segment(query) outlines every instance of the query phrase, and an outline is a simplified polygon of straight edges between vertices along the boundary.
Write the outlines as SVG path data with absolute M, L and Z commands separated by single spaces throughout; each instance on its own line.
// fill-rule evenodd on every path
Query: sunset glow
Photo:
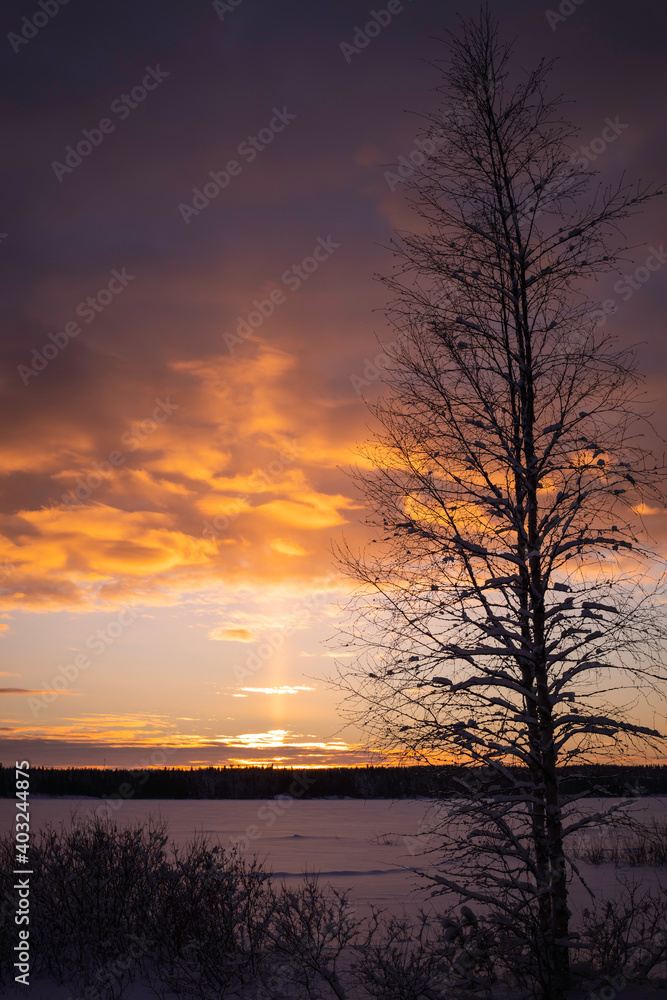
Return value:
M 370 462 L 362 447 L 375 426 L 362 397 L 377 397 L 383 344 L 396 338 L 382 314 L 387 292 L 372 277 L 391 268 L 391 233 L 419 224 L 408 210 L 405 184 L 389 182 L 385 173 L 413 151 L 418 121 L 403 111 L 424 109 L 437 79 L 427 64 L 438 55 L 439 4 L 406 4 L 400 20 L 350 63 L 342 57 L 338 42 L 351 36 L 361 8 L 299 4 L 288 19 L 278 6 L 248 2 L 222 23 L 209 3 L 187 14 L 155 5 L 146 31 L 137 8 L 125 3 L 95 31 L 95 55 L 89 49 L 93 11 L 63 12 L 6 68 L 15 96 L 6 103 L 11 135 L 11 172 L 1 245 L 5 260 L 0 533 L 0 633 L 3 760 L 26 755 L 40 765 L 138 765 L 160 747 L 166 767 L 199 764 L 353 765 L 369 761 L 361 732 L 342 722 L 328 677 L 352 656 L 334 639 L 350 589 L 331 553 L 344 538 L 354 547 L 370 541 L 363 505 L 349 471 Z M 644 25 L 641 52 L 633 42 L 636 24 L 583 11 L 552 33 L 541 9 L 522 2 L 507 11 L 507 35 L 520 31 L 528 50 L 567 56 L 556 68 L 554 85 L 578 97 L 573 114 L 585 137 L 596 137 L 606 116 L 620 114 L 630 125 L 595 165 L 604 184 L 637 161 L 650 178 L 664 174 L 664 138 L 646 124 L 664 119 L 658 91 L 645 88 L 646 67 L 661 64 Z M 625 343 L 641 340 L 640 366 L 648 375 L 648 396 L 664 399 L 667 365 L 661 301 L 664 270 L 605 320 Z M 111 99 L 158 62 L 168 76 L 76 169 L 54 174 L 52 164 L 107 112 Z M 285 108 L 295 118 L 201 211 L 179 210 L 244 141 Z M 644 261 L 644 241 L 658 246 L 666 231 L 664 199 L 632 225 L 629 269 Z M 657 505 L 636 506 L 655 544 L 667 548 L 667 512 Z M 79 304 L 111 297 L 88 322 Z M 488 521 L 488 512 L 472 507 L 458 516 Z M 664 411 L 654 420 L 658 434 L 667 434 Z M 616 275 L 595 293 L 610 298 Z M 81 333 L 56 339 L 75 320 Z M 406 516 L 434 517 L 406 504 Z M 643 701 L 636 711 L 650 722 L 651 710 Z

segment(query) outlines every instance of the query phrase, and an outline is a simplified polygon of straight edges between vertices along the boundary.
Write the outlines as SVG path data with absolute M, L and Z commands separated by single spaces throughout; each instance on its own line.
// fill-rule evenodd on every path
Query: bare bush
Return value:
M 33 974 L 46 976 L 73 989 L 78 1000 L 119 1000 L 141 971 L 153 946 L 146 934 L 152 895 L 166 862 L 165 851 L 167 836 L 164 824 L 149 822 L 148 826 L 121 829 L 109 820 L 96 819 L 83 823 L 74 816 L 71 826 L 47 826 L 36 837 L 31 848 L 31 894 L 30 938 L 34 957 Z M 7 836 L 2 843 L 3 860 L 11 860 L 11 840 Z
M 295 887 L 278 882 L 258 862 L 199 838 L 180 849 L 168 844 L 168 832 L 161 822 L 123 830 L 107 819 L 83 824 L 75 819 L 71 826 L 49 827 L 37 835 L 32 850 L 31 890 L 34 894 L 30 931 L 34 950 L 33 976 L 58 982 L 72 990 L 72 1000 L 120 1000 L 135 982 L 149 987 L 160 1000 L 490 1000 L 504 990 L 515 1000 L 533 999 L 547 971 L 534 962 L 539 929 L 529 904 L 522 918 L 492 910 L 477 916 L 466 906 L 444 908 L 441 916 L 423 913 L 416 918 L 397 917 L 378 909 L 366 915 L 350 905 L 349 895 L 306 875 Z M 574 949 L 589 982 L 620 975 L 624 982 L 654 982 L 665 966 L 667 899 L 628 885 L 619 900 L 607 902 L 595 912 L 584 911 Z M 12 842 L 9 836 L 0 839 L 4 891 L 12 886 Z M 12 955 L 8 924 L 4 925 L 6 955 Z M 6 984 L 14 978 L 7 963 L 3 970 Z
M 355 916 L 346 893 L 321 887 L 317 879 L 309 876 L 303 885 L 293 890 L 284 885 L 273 895 L 273 915 L 265 931 L 272 948 L 272 962 L 282 966 L 281 987 L 292 986 L 297 997 L 346 1000 L 350 996 L 351 958 L 363 935 L 363 920 Z M 266 992 L 267 998 L 282 995 Z
M 177 996 L 186 1000 L 246 996 L 266 962 L 266 932 L 273 916 L 274 902 L 268 874 L 260 868 L 257 858 L 246 862 L 237 852 L 230 852 L 201 838 L 188 845 L 184 851 L 175 850 L 173 860 L 164 874 L 164 882 L 154 889 L 154 901 L 150 932 L 155 941 L 155 965 L 150 974 L 151 986 L 158 997 Z
M 648 823 L 632 823 L 629 827 L 629 831 L 625 836 L 619 831 L 613 829 L 599 833 L 581 843 L 577 849 L 578 856 L 590 863 L 596 865 L 611 863 L 618 866 L 635 867 L 643 866 L 658 867 L 667 865 L 667 822 L 654 819 Z
M 601 979 L 620 975 L 625 982 L 646 983 L 662 968 L 667 975 L 667 900 L 664 895 L 627 883 L 619 899 L 605 901 L 593 912 L 587 909 L 583 911 L 581 937 L 577 950 L 588 959 L 594 976 Z

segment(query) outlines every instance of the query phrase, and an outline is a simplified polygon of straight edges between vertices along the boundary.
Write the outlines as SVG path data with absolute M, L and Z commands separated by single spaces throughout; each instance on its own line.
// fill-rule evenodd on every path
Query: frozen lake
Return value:
M 119 824 L 144 823 L 151 817 L 167 820 L 172 841 L 182 845 L 200 833 L 227 847 L 238 842 L 247 855 L 258 854 L 280 878 L 300 878 L 304 872 L 320 873 L 323 880 L 339 888 L 348 887 L 358 906 L 373 903 L 397 911 L 405 907 L 410 910 L 427 901 L 428 889 L 415 870 L 427 870 L 431 861 L 421 853 L 428 843 L 430 801 L 422 800 L 292 800 L 124 800 L 111 813 Z M 103 800 L 91 799 L 47 798 L 31 798 L 30 815 L 32 831 L 47 823 L 69 822 L 73 814 L 83 815 L 104 808 Z M 628 868 L 580 863 L 582 873 L 598 894 L 611 894 L 619 874 L 640 881 L 654 881 L 667 886 L 667 869 Z M 632 806 L 633 813 L 656 819 L 667 819 L 667 797 L 637 799 Z M 5 830 L 13 825 L 13 801 L 0 799 L 0 821 Z M 590 901 L 580 884 L 574 884 L 572 899 L 575 910 Z M 602 807 L 601 800 L 585 800 L 588 808 Z M 443 906 L 442 898 L 429 905 Z
M 266 801 L 238 800 L 124 800 L 112 814 L 120 825 L 145 824 L 150 817 L 167 821 L 172 840 L 181 846 L 201 833 L 227 847 L 238 842 L 248 855 L 257 854 L 277 876 L 288 881 L 301 878 L 304 872 L 320 873 L 323 881 L 336 887 L 349 889 L 353 903 L 363 911 L 371 904 L 393 911 L 414 913 L 419 906 L 440 913 L 447 907 L 447 898 L 428 899 L 428 889 L 415 870 L 427 870 L 430 860 L 420 852 L 428 843 L 429 813 L 434 804 L 423 800 L 319 800 L 277 799 Z M 619 877 L 667 889 L 667 869 L 629 868 L 580 863 L 582 874 L 598 897 L 613 896 Z M 48 823 L 70 822 L 73 813 L 83 817 L 105 806 L 100 799 L 39 798 L 31 798 L 30 819 L 33 832 Z M 72 1000 L 70 991 L 45 982 L 34 982 L 29 988 L 19 987 L 4 994 L 9 998 L 33 998 L 37 1000 Z M 667 819 L 667 797 L 637 799 L 631 809 L 647 819 Z M 647 1000 L 667 997 L 667 993 L 634 986 L 617 994 L 619 1000 Z M 572 885 L 571 903 L 575 916 L 591 900 L 579 882 Z M 13 829 L 14 801 L 5 799 L 0 800 L 0 820 L 3 830 Z M 155 995 L 137 985 L 128 992 L 126 1000 L 147 1000 Z M 586 800 L 587 809 L 603 805 L 597 800 Z

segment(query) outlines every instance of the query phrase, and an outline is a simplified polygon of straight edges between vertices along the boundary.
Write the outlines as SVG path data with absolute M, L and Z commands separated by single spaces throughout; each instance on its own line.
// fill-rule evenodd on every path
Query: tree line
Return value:
M 298 769 L 251 766 L 245 767 L 164 768 L 140 771 L 118 768 L 75 767 L 71 768 L 31 767 L 31 791 L 32 795 L 109 797 L 120 795 L 125 798 L 150 799 L 262 799 L 289 794 L 289 788 L 304 772 Z M 334 767 L 308 771 L 309 781 L 301 797 L 311 799 L 346 797 L 354 799 L 446 798 L 463 794 L 464 783 L 475 777 L 480 787 L 496 785 L 498 780 L 481 769 L 465 768 L 456 765 L 428 766 L 399 766 Z M 667 767 L 658 765 L 630 766 L 588 765 L 561 769 L 562 784 L 567 793 L 617 797 L 667 795 Z M 0 797 L 11 798 L 15 794 L 14 769 L 0 765 Z M 514 768 L 511 780 L 521 780 L 521 768 Z

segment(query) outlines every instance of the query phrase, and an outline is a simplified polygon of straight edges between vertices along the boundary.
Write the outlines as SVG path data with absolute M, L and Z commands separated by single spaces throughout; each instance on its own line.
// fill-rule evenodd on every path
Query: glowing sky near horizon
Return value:
M 20 29 L 26 5 L 11 1 L 3 7 L 7 198 L 0 223 L 4 271 L 0 467 L 0 630 L 3 763 L 19 753 L 37 764 L 139 764 L 160 750 L 171 765 L 264 762 L 313 766 L 366 761 L 359 731 L 344 725 L 325 679 L 334 669 L 332 637 L 347 590 L 329 551 L 336 538 L 362 542 L 364 510 L 346 471 L 369 432 L 369 416 L 353 383 L 380 349 L 376 338 L 392 339 L 381 313 L 386 294 L 372 274 L 389 270 L 391 233 L 412 224 L 401 183 L 391 190 L 385 172 L 414 149 L 420 111 L 433 109 L 442 28 L 455 28 L 454 8 L 429 0 L 409 2 L 367 46 L 347 60 L 341 48 L 368 19 L 368 6 L 359 2 L 270 4 L 267 0 L 244 0 L 221 20 L 211 3 L 121 2 L 66 6 L 15 52 L 6 35 Z M 663 180 L 666 146 L 662 85 L 666 13 L 647 0 L 634 4 L 588 2 L 552 29 L 541 5 L 492 2 L 526 67 L 542 55 L 558 58 L 552 86 L 571 97 L 582 145 L 597 149 L 607 118 L 625 125 L 591 163 L 607 183 L 620 175 Z M 650 395 L 663 400 L 667 376 L 664 330 L 665 268 L 628 295 L 605 278 L 598 295 L 619 305 L 607 322 L 625 343 L 637 341 Z M 629 225 L 628 275 L 667 237 L 664 201 Z M 68 150 L 97 128 L 102 138 L 77 165 L 62 169 Z M 193 213 L 194 194 L 227 170 L 226 187 Z M 655 509 L 645 516 L 659 544 L 665 534 L 664 512 Z M 138 100 L 149 67 L 163 76 Z M 81 328 L 62 348 L 69 323 Z M 657 428 L 667 435 L 667 420 L 658 412 Z

